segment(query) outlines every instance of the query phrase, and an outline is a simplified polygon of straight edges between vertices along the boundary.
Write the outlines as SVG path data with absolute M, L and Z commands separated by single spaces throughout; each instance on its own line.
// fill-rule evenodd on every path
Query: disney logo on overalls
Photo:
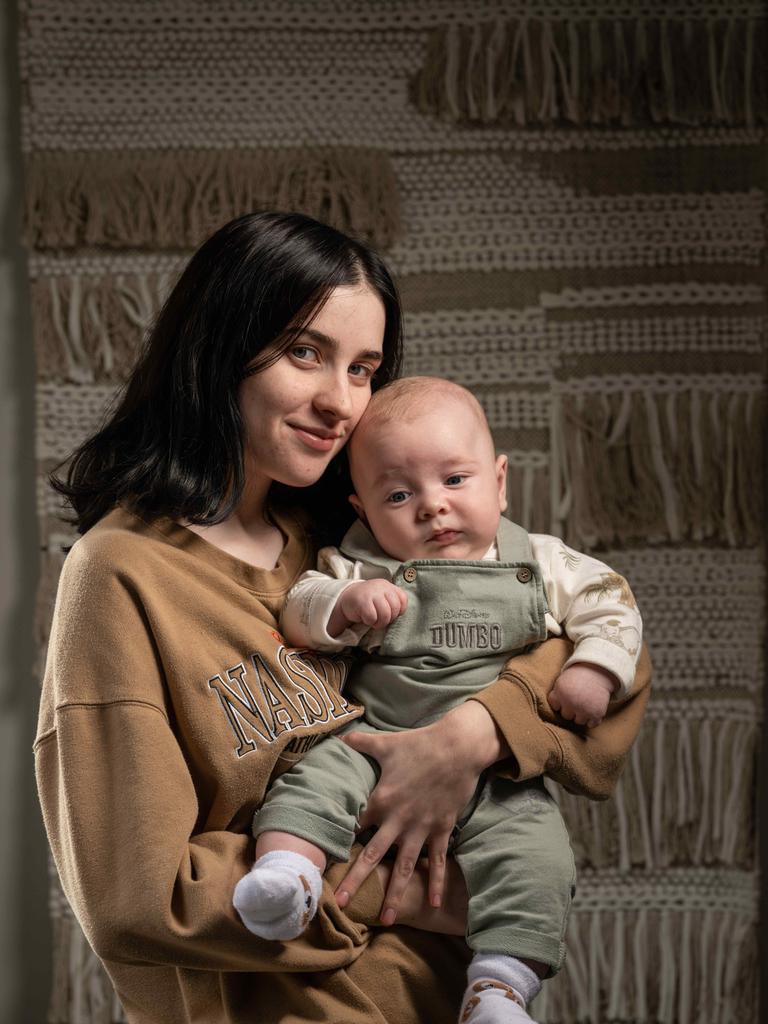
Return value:
M 465 622 L 447 621 L 429 627 L 431 635 L 431 648 L 452 648 L 476 650 L 489 650 L 496 651 L 502 649 L 502 628 L 499 622 Z
M 457 609 L 443 609 L 443 617 L 445 620 L 458 619 L 471 620 L 484 619 L 486 620 L 490 618 L 490 613 L 474 608 L 459 608 Z

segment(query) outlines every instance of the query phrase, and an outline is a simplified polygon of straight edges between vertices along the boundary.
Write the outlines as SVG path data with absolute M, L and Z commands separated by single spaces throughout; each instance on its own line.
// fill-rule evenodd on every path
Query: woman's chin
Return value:
M 318 460 L 308 465 L 297 467 L 282 465 L 273 477 L 274 481 L 289 487 L 300 488 L 308 487 L 317 482 L 321 477 L 327 468 L 331 458 L 327 458 L 322 460 Z

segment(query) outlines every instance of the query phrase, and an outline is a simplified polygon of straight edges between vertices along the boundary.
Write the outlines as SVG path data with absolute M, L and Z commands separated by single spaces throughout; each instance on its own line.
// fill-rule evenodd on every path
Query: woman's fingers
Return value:
M 355 731 L 341 735 L 339 739 L 346 744 L 357 751 L 368 755 L 379 761 L 377 754 L 381 749 L 381 738 L 378 734 L 362 731 Z
M 384 925 L 394 925 L 406 889 L 410 880 L 421 852 L 424 836 L 420 840 L 409 840 L 398 847 L 398 851 L 383 903 L 380 917 Z
M 454 712 L 436 724 L 395 733 L 379 734 L 352 732 L 340 737 L 348 746 L 373 758 L 381 766 L 381 775 L 359 819 L 359 827 L 378 826 L 378 832 L 337 887 L 337 899 L 342 907 L 394 842 L 398 845 L 398 852 L 382 911 L 382 921 L 390 921 L 397 910 L 425 840 L 432 855 L 430 898 L 441 896 L 444 885 L 445 854 L 451 830 L 475 791 L 483 765 L 478 757 L 478 747 L 489 746 L 478 738 L 485 735 L 485 726 L 467 735 L 459 725 L 472 724 L 478 715 L 490 717 L 482 706 L 471 701 Z
M 396 841 L 397 834 L 396 830 L 388 830 L 386 826 L 382 826 L 364 847 L 350 870 L 339 885 L 335 893 L 338 905 L 343 908 L 355 894 L 359 888 L 367 878 L 375 869 L 392 844 Z
M 450 836 L 450 831 L 444 834 L 432 836 L 429 841 L 428 849 L 429 869 L 429 902 L 431 907 L 439 908 L 442 904 L 444 894 L 448 844 Z

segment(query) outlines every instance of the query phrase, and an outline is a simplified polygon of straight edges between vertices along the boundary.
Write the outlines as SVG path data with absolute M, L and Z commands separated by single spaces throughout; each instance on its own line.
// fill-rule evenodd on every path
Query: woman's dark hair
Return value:
M 401 309 L 397 290 L 383 261 L 370 247 L 306 216 L 273 212 L 243 215 L 217 230 L 192 257 L 151 328 L 133 372 L 113 404 L 103 427 L 75 450 L 64 479 L 51 475 L 52 486 L 69 500 L 77 527 L 82 534 L 119 502 L 150 520 L 162 515 L 210 525 L 229 517 L 240 499 L 244 484 L 244 438 L 237 394 L 247 366 L 250 373 L 270 366 L 289 346 L 296 333 L 313 318 L 336 286 L 367 283 L 380 298 L 385 310 L 383 361 L 374 378 L 374 389 L 396 377 L 400 370 L 402 339 Z M 347 519 L 348 481 L 345 452 L 339 454 L 315 486 L 299 490 L 275 484 L 270 500 L 282 504 L 293 501 L 308 508 L 319 526 Z

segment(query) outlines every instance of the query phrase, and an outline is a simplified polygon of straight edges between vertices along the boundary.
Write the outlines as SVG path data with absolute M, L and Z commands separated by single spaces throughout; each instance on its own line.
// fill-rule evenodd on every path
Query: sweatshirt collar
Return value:
M 149 522 L 131 511 L 121 508 L 116 511 L 161 535 L 166 542 L 202 561 L 225 574 L 247 589 L 264 596 L 279 595 L 286 592 L 305 568 L 307 553 L 311 548 L 301 521 L 289 513 L 282 511 L 278 513 L 270 512 L 271 516 L 286 541 L 274 569 L 262 568 L 241 560 L 214 545 L 195 532 L 188 529 L 169 517 L 159 517 Z

